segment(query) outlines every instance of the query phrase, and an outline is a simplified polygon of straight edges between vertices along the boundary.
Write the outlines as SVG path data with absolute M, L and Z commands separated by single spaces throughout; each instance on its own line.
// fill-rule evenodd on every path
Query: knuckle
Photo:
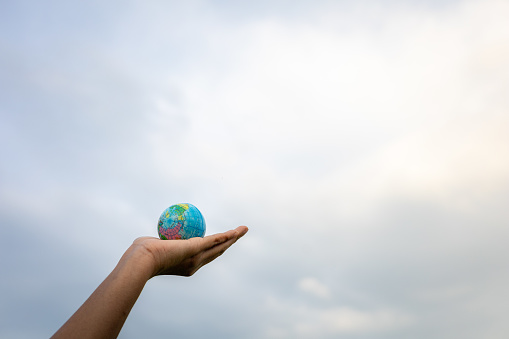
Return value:
M 185 270 L 183 275 L 186 277 L 191 277 L 197 270 L 196 268 L 190 267 L 189 268 Z
M 195 257 L 191 259 L 190 264 L 190 268 L 194 268 L 195 267 L 199 264 L 199 260 L 198 257 Z

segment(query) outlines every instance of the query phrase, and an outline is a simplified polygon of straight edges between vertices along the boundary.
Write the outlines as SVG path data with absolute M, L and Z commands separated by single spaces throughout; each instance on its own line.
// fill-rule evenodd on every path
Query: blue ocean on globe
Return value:
M 183 239 L 189 239 L 195 237 L 204 237 L 206 229 L 205 221 L 201 213 L 194 205 L 187 203 L 182 203 L 180 204 L 173 205 L 164 210 L 159 219 L 158 224 L 158 232 L 160 239 L 164 240 Z

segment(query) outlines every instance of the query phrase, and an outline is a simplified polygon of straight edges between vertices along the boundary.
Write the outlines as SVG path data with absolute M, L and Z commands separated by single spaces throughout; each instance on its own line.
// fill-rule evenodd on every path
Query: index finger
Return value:
M 204 251 L 219 245 L 228 241 L 231 239 L 236 238 L 238 239 L 247 233 L 248 229 L 246 226 L 240 226 L 235 229 L 222 233 L 220 233 L 204 237 L 205 238 L 195 238 L 189 239 L 193 241 L 200 242 L 196 249 L 196 253 Z

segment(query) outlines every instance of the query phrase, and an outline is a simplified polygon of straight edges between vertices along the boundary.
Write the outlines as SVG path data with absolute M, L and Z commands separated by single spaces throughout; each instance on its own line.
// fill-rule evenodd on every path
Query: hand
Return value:
M 200 268 L 219 256 L 248 231 L 247 226 L 240 226 L 234 230 L 201 238 L 194 238 L 187 240 L 161 240 L 151 237 L 144 237 L 136 239 L 131 246 L 124 254 L 115 268 L 112 272 L 63 326 L 56 332 L 52 338 L 116 338 L 126 319 L 148 279 L 157 275 L 174 275 L 191 276 Z
M 207 236 L 203 238 L 193 238 L 186 240 L 162 240 L 152 237 L 144 237 L 136 239 L 133 244 L 133 247 L 143 249 L 151 260 L 153 268 L 151 277 L 159 275 L 171 275 L 190 276 L 194 274 L 198 269 L 212 261 L 222 254 L 233 244 L 240 238 L 247 233 L 248 229 L 246 226 L 240 226 L 235 229 L 224 233 Z

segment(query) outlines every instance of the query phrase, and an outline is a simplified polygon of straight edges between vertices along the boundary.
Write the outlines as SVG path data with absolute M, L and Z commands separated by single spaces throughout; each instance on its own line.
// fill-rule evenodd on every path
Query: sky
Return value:
M 149 281 L 125 324 L 119 338 L 438 338 L 505 338 L 509 330 L 506 316 L 509 311 L 509 132 L 509 1 L 249 1 L 71 1 L 0 1 L 0 338 L 50 337 L 106 277 L 136 237 L 157 235 L 157 217 L 171 204 L 189 202 L 198 207 L 206 219 L 208 235 L 246 224 L 250 232 L 226 253 L 191 277 L 157 277 Z

